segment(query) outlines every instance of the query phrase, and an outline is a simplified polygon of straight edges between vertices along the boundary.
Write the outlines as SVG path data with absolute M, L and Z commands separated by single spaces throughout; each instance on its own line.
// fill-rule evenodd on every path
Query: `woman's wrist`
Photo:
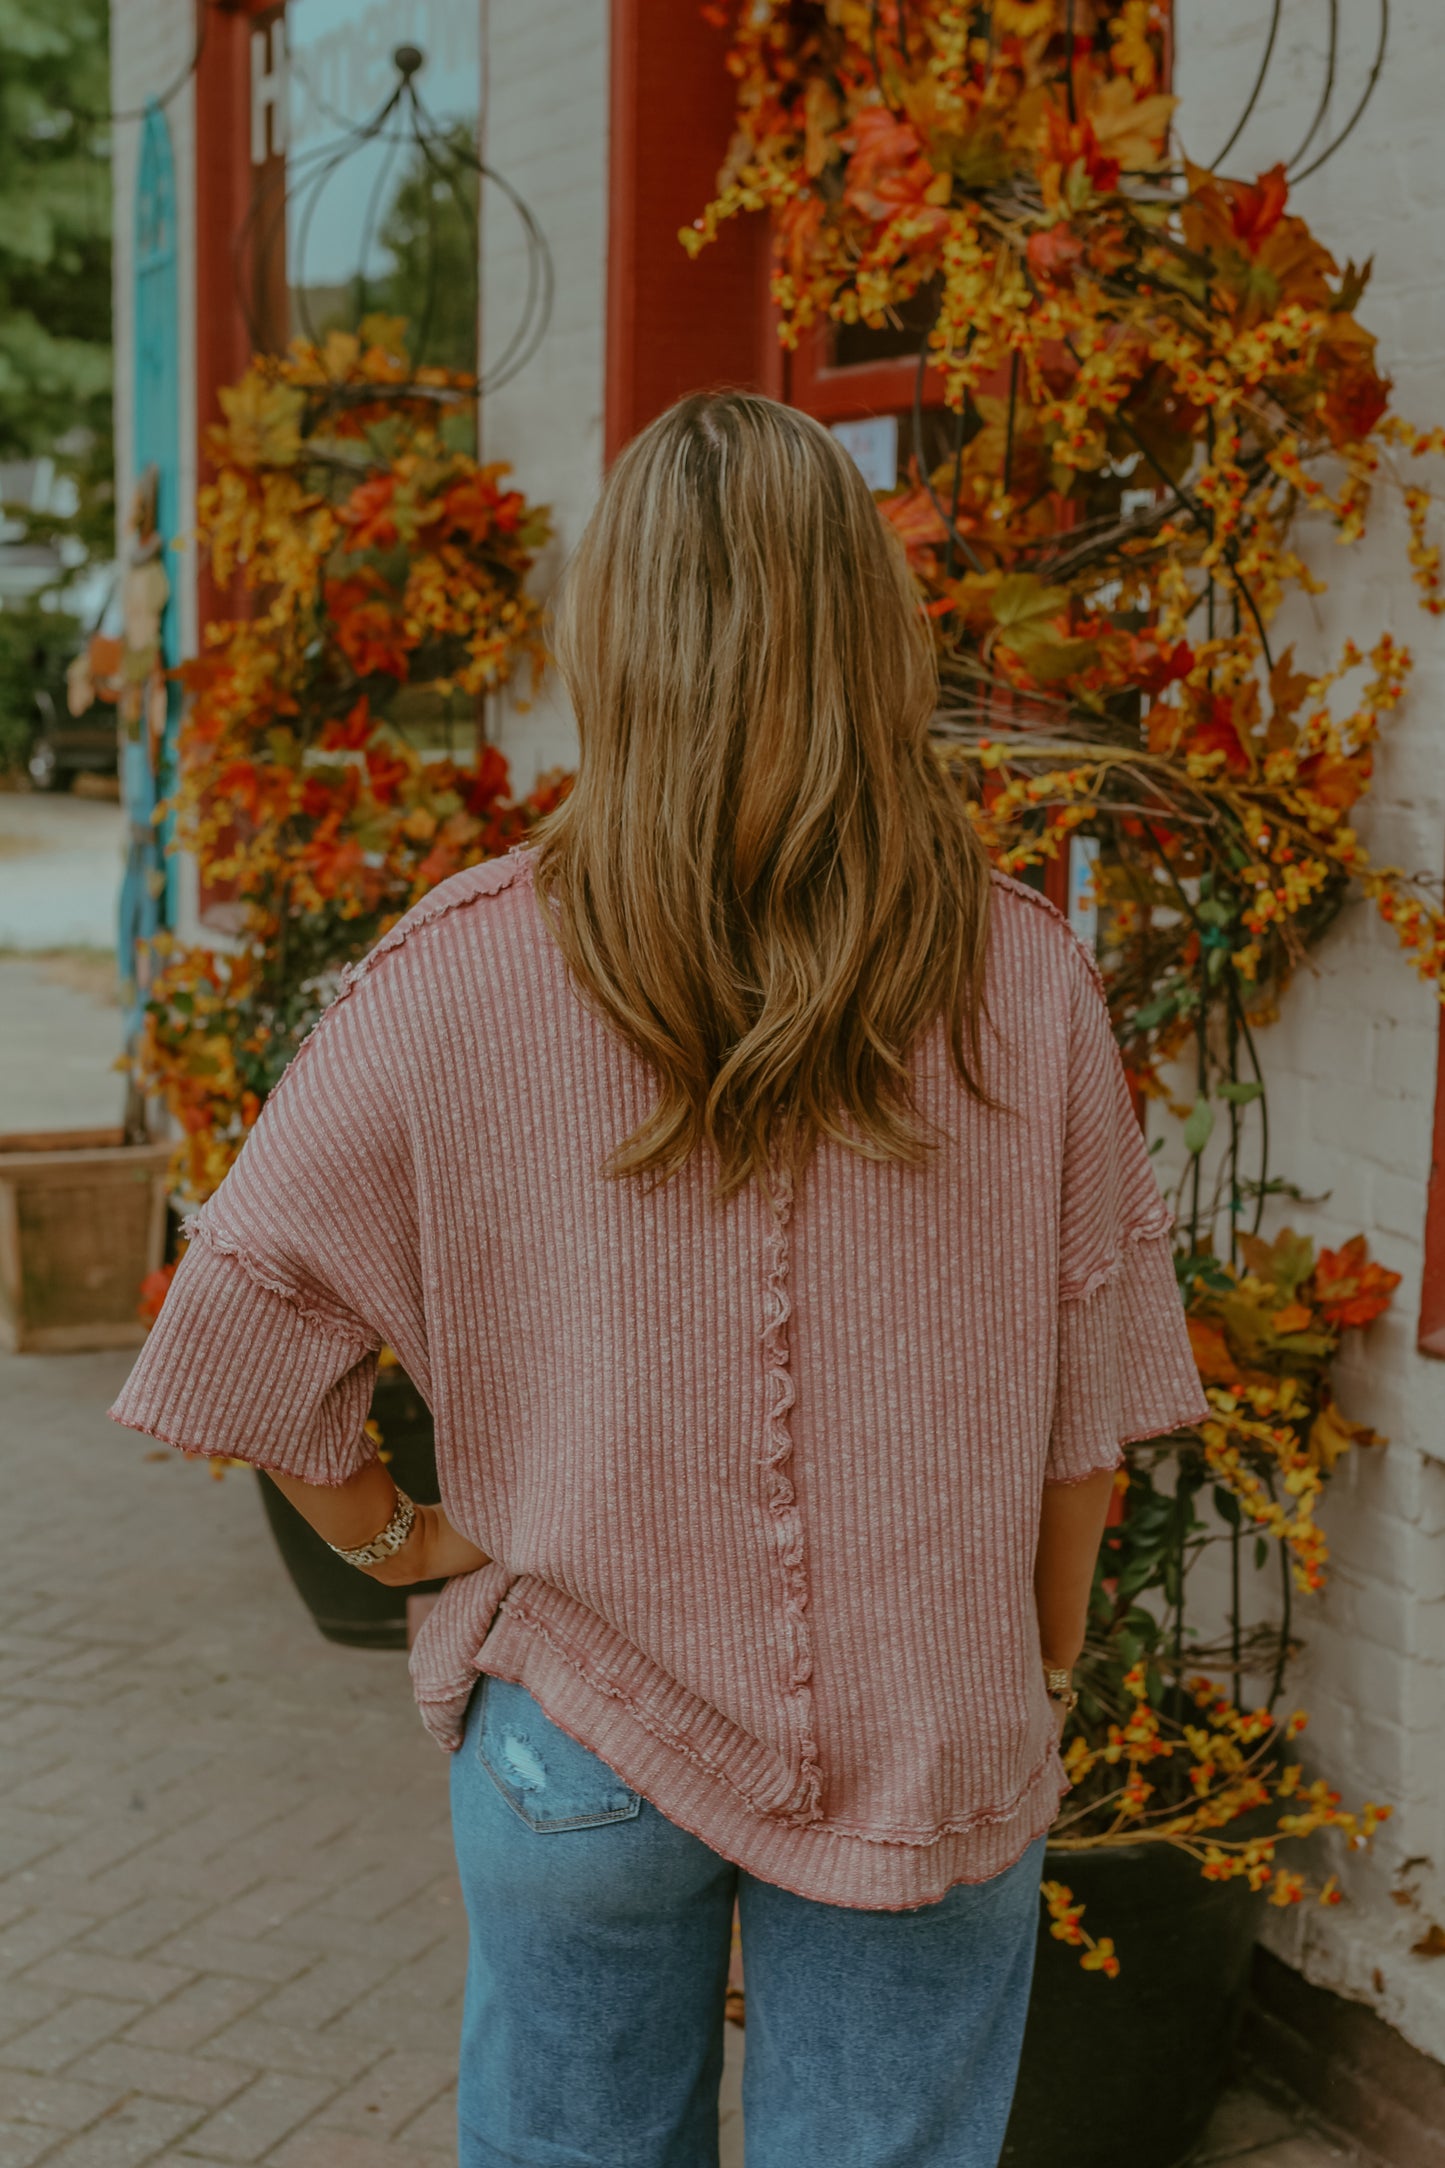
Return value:
M 452 1526 L 440 1505 L 416 1505 L 414 1522 L 406 1541 L 390 1556 L 377 1565 L 362 1568 L 384 1585 L 405 1586 L 425 1581 L 449 1579 L 477 1570 L 491 1561 L 488 1554 Z
M 405 1548 L 412 1536 L 418 1516 L 418 1509 L 406 1492 L 393 1484 L 390 1514 L 383 1525 L 362 1543 L 349 1545 L 326 1539 L 329 1547 L 348 1564 L 368 1572 L 386 1562 Z
M 383 1585 L 407 1586 L 433 1577 L 428 1565 L 430 1545 L 430 1518 L 436 1509 L 416 1504 L 405 1539 L 390 1555 L 371 1563 L 363 1563 L 359 1569 Z
M 1045 1661 L 1044 1672 L 1046 1691 L 1049 1697 L 1065 1715 L 1071 1714 L 1078 1702 L 1078 1693 L 1073 1683 L 1072 1666 L 1051 1665 Z

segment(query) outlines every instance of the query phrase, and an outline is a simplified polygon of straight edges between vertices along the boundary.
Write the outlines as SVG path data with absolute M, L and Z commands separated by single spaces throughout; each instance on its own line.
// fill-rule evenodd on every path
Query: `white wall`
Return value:
M 589 514 L 602 474 L 608 171 L 608 0 L 483 0 L 484 79 L 488 84 L 482 155 L 525 197 L 551 245 L 557 292 L 551 323 L 540 350 L 513 382 L 483 400 L 482 435 L 485 458 L 511 460 L 517 482 L 533 500 L 551 505 L 557 532 L 533 582 L 546 595 Z M 493 733 L 513 762 L 518 787 L 527 788 L 540 768 L 576 762 L 576 736 L 570 707 L 553 671 L 528 713 L 511 692 L 494 701 Z M 517 320 L 524 263 L 516 216 L 497 189 L 483 189 L 482 371 L 507 341 Z
M 1341 1396 L 1347 1412 L 1387 1433 L 1387 1451 L 1352 1457 L 1335 1481 L 1322 1513 L 1334 1556 L 1329 1589 L 1296 1612 L 1308 1645 L 1289 1698 L 1312 1712 L 1306 1755 L 1354 1803 L 1366 1795 L 1396 1804 L 1371 1856 L 1348 1860 L 1345 1907 L 1266 1913 L 1266 1939 L 1311 1978 L 1371 2004 L 1420 2048 L 1445 2058 L 1445 1965 L 1409 1953 L 1431 1919 L 1445 1926 L 1445 1366 L 1415 1352 L 1439 1008 L 1367 905 L 1353 906 L 1322 945 L 1318 974 L 1302 974 L 1286 998 L 1282 1020 L 1263 1034 L 1277 1169 L 1325 1202 L 1275 1209 L 1267 1227 L 1290 1223 L 1328 1244 L 1365 1230 L 1377 1257 L 1405 1275 L 1393 1309 L 1342 1367 Z M 1445 418 L 1445 165 L 1439 119 L 1439 0 L 1395 0 L 1386 64 L 1367 114 L 1337 155 L 1290 200 L 1339 259 L 1375 257 L 1374 277 L 1359 314 L 1378 335 L 1398 410 L 1429 424 Z M 1445 855 L 1445 626 L 1418 610 L 1407 575 L 1398 498 L 1381 487 L 1377 535 L 1346 553 L 1321 529 L 1306 554 L 1330 593 L 1290 608 L 1278 638 L 1295 639 L 1301 665 L 1332 655 L 1348 632 L 1365 648 L 1387 627 L 1412 647 L 1417 663 L 1411 690 L 1387 731 L 1358 829 L 1376 859 L 1439 875 Z M 1259 0 L 1176 0 L 1178 121 L 1189 155 L 1207 162 L 1228 137 L 1255 75 L 1269 13 Z M 1326 10 L 1287 0 L 1269 88 L 1225 170 L 1249 176 L 1288 156 L 1308 127 L 1324 75 Z M 1378 7 L 1361 0 L 1340 9 L 1344 31 L 1329 133 L 1347 117 L 1366 79 Z

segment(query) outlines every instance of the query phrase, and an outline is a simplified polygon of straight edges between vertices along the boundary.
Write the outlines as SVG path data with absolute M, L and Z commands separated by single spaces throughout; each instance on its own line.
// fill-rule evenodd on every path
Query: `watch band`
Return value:
M 386 1526 L 366 1544 L 357 1547 L 327 1546 L 351 1566 L 365 1567 L 379 1563 L 396 1553 L 407 1541 L 416 1518 L 416 1506 L 409 1496 L 398 1487 L 395 1508 Z
M 1071 1713 L 1078 1703 L 1078 1693 L 1072 1682 L 1072 1672 L 1067 1668 L 1045 1666 L 1046 1690 L 1050 1698 L 1063 1704 L 1067 1712 Z

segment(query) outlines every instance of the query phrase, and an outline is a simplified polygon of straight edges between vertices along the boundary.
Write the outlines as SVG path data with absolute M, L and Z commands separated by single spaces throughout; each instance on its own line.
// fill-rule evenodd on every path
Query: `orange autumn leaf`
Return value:
M 1048 286 L 1068 281 L 1085 256 L 1084 244 L 1065 221 L 1030 235 L 1025 252 L 1029 268 L 1041 285 Z
M 936 172 L 926 155 L 918 134 L 908 121 L 896 117 L 884 107 L 870 107 L 857 114 L 852 130 L 855 149 L 846 169 L 843 200 L 871 221 L 882 222 L 902 209 L 947 201 L 950 176 Z
M 1239 1382 L 1241 1375 L 1222 1329 L 1211 1321 L 1192 1314 L 1187 1321 L 1192 1351 L 1202 1380 L 1206 1383 L 1227 1385 Z
M 519 524 L 523 501 L 517 491 L 499 492 L 490 472 L 482 471 L 447 491 L 442 500 L 443 519 L 446 532 L 463 535 L 473 546 L 479 546 L 494 533 L 512 534 Z
M 1296 773 L 1297 786 L 1321 804 L 1341 813 L 1348 811 L 1368 786 L 1373 770 L 1373 752 L 1366 746 L 1351 754 L 1325 751 L 1312 755 L 1299 763 Z
M 362 695 L 344 717 L 331 719 L 323 726 L 319 740 L 320 745 L 327 750 L 358 750 L 367 743 L 375 726 L 366 696 Z
M 178 1265 L 173 1261 L 146 1274 L 142 1280 L 136 1314 L 139 1320 L 148 1326 L 154 1325 L 168 1293 Z
M 1288 182 L 1283 164 L 1277 164 L 1252 184 L 1228 183 L 1230 230 L 1247 254 L 1257 255 L 1262 245 L 1279 225 L 1288 196 Z
M 395 475 L 386 474 L 374 477 L 360 484 L 340 508 L 338 516 L 351 531 L 351 546 L 358 550 L 391 548 L 398 536 L 394 505 L 397 484 Z
M 910 564 L 917 573 L 938 569 L 936 553 L 947 544 L 947 526 L 927 490 L 917 482 L 913 487 L 884 498 L 880 505 L 882 515 L 901 542 Z
M 1271 1321 L 1276 1334 L 1292 1334 L 1310 1330 L 1314 1323 L 1314 1315 L 1308 1306 L 1299 1302 L 1293 1302 L 1274 1313 Z
M 1066 171 L 1074 167 L 1084 173 L 1093 189 L 1103 195 L 1117 187 L 1121 169 L 1120 160 L 1105 151 L 1087 113 L 1071 121 L 1063 108 L 1050 102 L 1044 116 L 1044 161 Z
M 1255 763 L 1247 741 L 1241 734 L 1233 705 L 1226 696 L 1216 695 L 1210 698 L 1205 716 L 1189 736 L 1189 749 L 1204 754 L 1223 753 L 1226 770 L 1232 774 L 1242 776 L 1250 774 Z
M 1335 1328 L 1363 1327 L 1383 1313 L 1389 1306 L 1402 1275 L 1368 1260 L 1366 1238 L 1359 1234 L 1337 1251 L 1321 1250 L 1317 1261 L 1313 1281 L 1314 1300 L 1321 1314 Z
M 353 578 L 326 581 L 324 590 L 326 607 L 333 621 L 336 641 L 358 676 L 384 674 L 403 680 L 408 672 L 408 652 L 417 643 L 390 606 L 378 581 Z

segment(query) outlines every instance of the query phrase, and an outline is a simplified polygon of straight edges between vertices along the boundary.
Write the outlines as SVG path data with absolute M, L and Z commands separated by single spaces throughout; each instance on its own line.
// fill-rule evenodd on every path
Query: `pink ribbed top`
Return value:
M 605 1179 L 600 1164 L 650 1104 L 649 1073 L 577 996 L 536 905 L 527 852 L 447 880 L 357 968 L 269 1102 L 237 1165 L 203 1212 L 160 1318 L 112 1414 L 188 1450 L 239 1457 L 322 1484 L 341 1482 L 371 1455 L 364 1431 L 379 1344 L 391 1345 L 433 1409 L 443 1504 L 494 1563 L 448 1586 L 419 1637 L 411 1667 L 425 1722 L 452 1747 L 478 1670 L 513 1680 L 662 1811 L 748 1870 L 811 1898 L 857 1906 L 910 1907 L 1002 1870 L 1049 1824 L 1065 1784 L 1042 1680 L 1031 1580 L 1042 1485 L 1116 1465 L 1120 1444 L 1204 1413 L 1172 1270 L 1167 1216 L 1138 1131 L 1094 968 L 1059 915 L 1024 886 L 996 880 L 988 972 L 987 1109 L 959 1089 L 938 1028 L 915 1056 L 918 1106 L 949 1138 L 923 1167 L 877 1164 L 827 1144 L 773 1204 L 753 1186 L 718 1208 L 701 1160 L 660 1190 Z

